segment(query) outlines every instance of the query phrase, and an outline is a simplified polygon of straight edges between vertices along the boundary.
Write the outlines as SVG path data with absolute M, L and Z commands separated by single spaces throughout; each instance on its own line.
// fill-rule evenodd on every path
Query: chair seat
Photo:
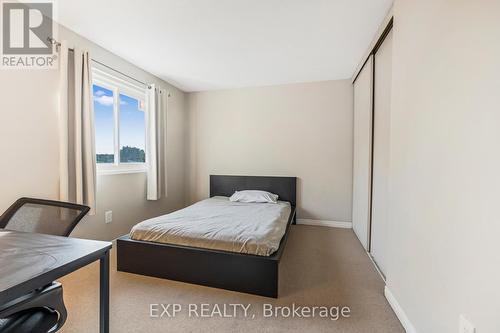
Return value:
M 45 308 L 35 308 L 32 309 L 21 311 L 7 318 L 0 319 L 0 333 L 46 333 L 58 323 L 58 313 Z

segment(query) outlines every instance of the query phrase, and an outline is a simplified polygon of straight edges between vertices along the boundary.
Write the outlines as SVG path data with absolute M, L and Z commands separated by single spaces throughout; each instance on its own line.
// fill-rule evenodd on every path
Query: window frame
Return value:
M 113 163 L 96 163 L 97 175 L 107 175 L 133 173 L 147 173 L 148 165 L 147 151 L 148 147 L 147 143 L 148 133 L 147 125 L 148 123 L 148 108 L 147 87 L 142 86 L 119 77 L 99 68 L 92 66 L 92 92 L 94 84 L 113 92 L 113 137 L 114 159 Z M 145 162 L 125 163 L 120 163 L 120 94 L 122 94 L 140 101 L 144 101 L 145 126 L 144 130 L 145 154 Z M 94 102 L 92 99 L 92 106 L 94 106 Z

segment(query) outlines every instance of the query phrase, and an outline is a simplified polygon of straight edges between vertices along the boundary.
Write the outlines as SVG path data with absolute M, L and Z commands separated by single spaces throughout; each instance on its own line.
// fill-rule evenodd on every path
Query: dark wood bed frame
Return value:
M 230 196 L 237 190 L 262 190 L 274 193 L 279 195 L 279 200 L 290 202 L 292 208 L 285 233 L 276 252 L 269 256 L 262 256 L 176 245 L 133 240 L 127 235 L 117 239 L 117 267 L 118 271 L 168 279 L 270 297 L 278 298 L 278 273 L 280 260 L 283 254 L 291 224 L 295 224 L 296 196 L 296 177 L 231 176 L 217 175 L 210 175 L 210 197 L 217 196 Z

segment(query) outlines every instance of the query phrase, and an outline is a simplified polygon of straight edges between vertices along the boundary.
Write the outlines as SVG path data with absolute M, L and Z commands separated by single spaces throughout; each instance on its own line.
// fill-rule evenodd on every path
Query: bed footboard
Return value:
M 128 235 L 117 239 L 117 267 L 118 271 L 126 272 L 179 281 L 236 291 L 277 298 L 278 294 L 278 272 L 279 260 L 273 256 L 266 257 L 187 247 L 131 240 Z

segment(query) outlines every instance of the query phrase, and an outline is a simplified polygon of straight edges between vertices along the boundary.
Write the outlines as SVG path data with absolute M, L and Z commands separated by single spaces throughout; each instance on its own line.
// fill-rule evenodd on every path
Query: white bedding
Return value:
M 275 204 L 271 203 L 252 203 L 232 202 L 226 197 L 214 197 L 196 203 L 190 206 L 172 213 L 147 220 L 137 224 L 132 229 L 130 235 L 131 239 L 138 240 L 165 243 L 196 247 L 267 256 L 276 251 L 286 230 L 288 220 L 291 210 L 290 203 L 279 201 Z

